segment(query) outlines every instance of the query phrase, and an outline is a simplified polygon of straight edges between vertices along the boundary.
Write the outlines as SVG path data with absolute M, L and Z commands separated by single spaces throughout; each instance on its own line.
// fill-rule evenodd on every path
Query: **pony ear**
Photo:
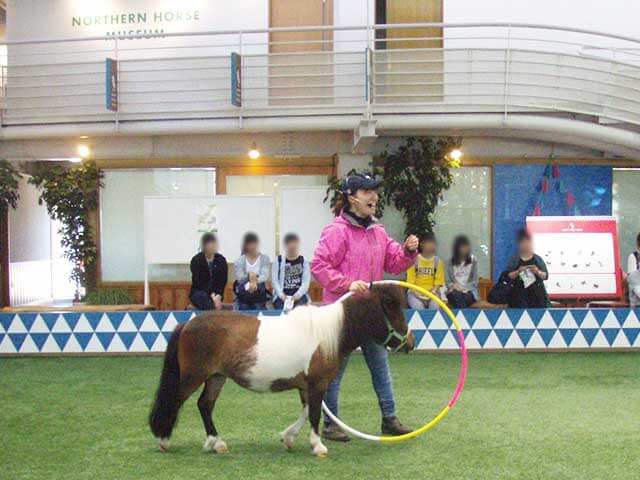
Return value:
M 379 294 L 380 301 L 391 306 L 395 306 L 398 305 L 402 308 L 406 307 L 406 296 L 404 293 L 404 289 L 396 285 L 381 285 L 374 290 Z

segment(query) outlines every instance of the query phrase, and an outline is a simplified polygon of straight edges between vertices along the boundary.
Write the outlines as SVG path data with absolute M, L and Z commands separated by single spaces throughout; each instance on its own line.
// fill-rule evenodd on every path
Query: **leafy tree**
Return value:
M 5 212 L 10 208 L 16 209 L 19 198 L 19 184 L 20 174 L 11 163 L 6 160 L 0 160 L 0 211 Z
M 459 167 L 459 163 L 449 158 L 449 153 L 461 145 L 461 138 L 446 137 L 435 140 L 425 137 L 408 137 L 405 143 L 392 152 L 385 151 L 381 156 L 383 198 L 387 204 L 391 204 L 402 213 L 405 220 L 405 234 L 420 234 L 433 231 L 435 210 L 445 191 L 449 189 L 454 179 L 449 169 Z
M 449 155 L 451 151 L 460 147 L 462 138 L 445 137 L 436 140 L 425 137 L 408 137 L 402 145 L 392 152 L 385 151 L 370 169 L 374 177 L 382 179 L 381 200 L 378 204 L 377 216 L 382 217 L 385 205 L 391 204 L 402 213 L 405 220 L 405 234 L 420 234 L 433 231 L 435 210 L 445 191 L 449 189 L 454 179 L 450 170 L 460 166 L 459 161 L 452 160 Z M 340 192 L 340 179 L 334 176 L 328 179 L 329 184 L 324 202 L 329 200 L 331 209 L 335 211 L 342 203 L 342 196 Z M 351 170 L 347 175 L 353 174 L 356 170 Z

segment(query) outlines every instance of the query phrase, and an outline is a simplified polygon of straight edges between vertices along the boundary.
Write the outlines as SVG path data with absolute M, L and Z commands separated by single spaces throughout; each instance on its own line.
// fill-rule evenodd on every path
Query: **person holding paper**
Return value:
M 636 250 L 631 253 L 628 258 L 627 273 L 629 276 L 633 272 L 640 270 L 640 232 L 636 239 Z
M 242 245 L 242 255 L 234 262 L 235 278 L 234 287 L 235 299 L 234 306 L 236 310 L 262 310 L 266 309 L 266 304 L 270 296 L 266 283 L 270 275 L 270 261 L 269 256 L 261 253 L 259 246 L 259 239 L 256 233 L 252 232 L 245 233 Z
M 218 253 L 218 244 L 216 236 L 212 233 L 205 233 L 201 239 L 201 252 L 195 255 L 190 262 L 190 268 L 192 276 L 192 285 L 190 293 L 190 300 L 193 306 L 199 310 L 221 310 L 224 292 L 227 282 L 228 270 L 228 266 L 226 258 Z
M 542 258 L 534 253 L 532 239 L 530 234 L 526 230 L 522 229 L 517 233 L 518 253 L 509 262 L 507 266 L 508 276 L 513 282 L 513 288 L 509 302 L 509 308 L 546 308 L 550 306 L 549 300 L 544 283 L 548 278 L 548 272 L 546 264 Z
M 288 233 L 284 238 L 284 246 L 285 250 L 284 255 L 279 255 L 274 264 L 272 270 L 272 285 L 274 293 L 274 308 L 287 311 L 297 306 L 307 304 L 309 301 L 308 293 L 311 277 L 309 264 L 302 255 L 299 254 L 300 242 L 298 235 L 294 233 Z
M 640 307 L 640 269 L 630 273 L 627 278 L 628 284 L 629 296 L 630 308 L 636 308 Z

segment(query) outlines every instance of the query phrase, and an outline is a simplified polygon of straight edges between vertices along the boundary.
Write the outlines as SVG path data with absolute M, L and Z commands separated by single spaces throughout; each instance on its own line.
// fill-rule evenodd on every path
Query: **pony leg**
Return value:
M 309 405 L 309 418 L 311 426 L 310 441 L 312 452 L 312 454 L 320 458 L 328 456 L 328 450 L 321 440 L 319 429 L 321 414 L 321 405 L 326 389 L 326 383 L 322 389 L 316 384 L 310 384 L 308 389 Z
M 226 377 L 220 374 L 216 374 L 207 379 L 203 390 L 198 401 L 198 406 L 203 422 L 207 437 L 203 446 L 203 450 L 218 453 L 226 453 L 228 449 L 226 444 L 218 434 L 217 430 L 213 422 L 212 414 L 215 403 L 226 381 Z
M 283 431 L 280 434 L 281 440 L 287 450 L 292 449 L 295 440 L 301 429 L 304 425 L 308 417 L 308 406 L 306 400 L 306 392 L 299 390 L 300 397 L 303 408 L 297 420 Z

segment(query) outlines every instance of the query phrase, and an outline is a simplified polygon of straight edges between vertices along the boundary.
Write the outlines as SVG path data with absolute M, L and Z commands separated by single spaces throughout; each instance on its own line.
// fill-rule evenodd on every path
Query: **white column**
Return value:
M 372 169 L 371 161 L 372 163 L 372 154 L 360 154 L 340 153 L 338 156 L 337 173 L 340 178 L 352 169 L 360 171 L 366 170 L 369 171 Z

